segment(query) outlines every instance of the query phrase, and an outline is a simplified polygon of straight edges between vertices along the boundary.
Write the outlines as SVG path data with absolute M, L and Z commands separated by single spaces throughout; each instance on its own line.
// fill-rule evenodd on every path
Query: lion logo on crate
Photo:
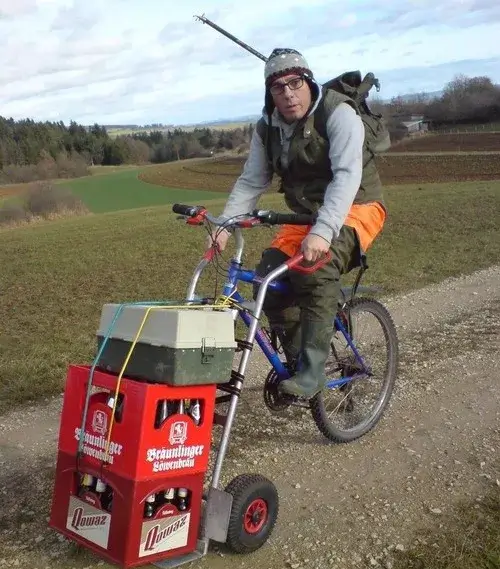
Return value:
M 187 438 L 187 430 L 188 426 L 187 422 L 183 421 L 177 421 L 172 424 L 170 431 L 169 440 L 170 445 L 179 444 L 184 444 Z
M 93 415 L 92 424 L 92 428 L 95 433 L 102 435 L 106 435 L 107 425 L 107 416 L 105 412 L 101 410 L 96 410 Z

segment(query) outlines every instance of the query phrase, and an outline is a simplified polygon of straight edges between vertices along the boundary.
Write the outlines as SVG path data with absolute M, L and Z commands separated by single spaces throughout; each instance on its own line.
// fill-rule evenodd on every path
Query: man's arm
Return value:
M 321 236 L 330 243 L 333 239 L 337 237 L 351 207 L 361 182 L 363 158 L 363 146 L 365 133 L 363 124 L 361 119 L 349 104 L 341 103 L 328 118 L 326 127 L 330 145 L 329 155 L 333 177 L 326 189 L 324 203 L 318 212 L 317 220 L 310 233 Z
M 268 164 L 264 143 L 255 128 L 251 140 L 249 154 L 241 174 L 237 180 L 229 196 L 222 214 L 225 217 L 232 217 L 236 215 L 248 213 L 255 208 L 260 197 L 268 187 L 272 180 L 272 170 Z

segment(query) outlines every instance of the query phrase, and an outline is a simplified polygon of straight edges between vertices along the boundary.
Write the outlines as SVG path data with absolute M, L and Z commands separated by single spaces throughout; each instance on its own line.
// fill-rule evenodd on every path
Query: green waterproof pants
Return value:
M 288 363 L 293 366 L 300 353 L 301 356 L 301 368 L 294 378 L 295 385 L 288 380 L 282 383 L 285 391 L 300 396 L 310 397 L 322 389 L 325 380 L 324 366 L 329 353 L 334 319 L 340 298 L 340 277 L 360 265 L 360 250 L 358 238 L 354 229 L 344 225 L 338 238 L 332 242 L 330 249 L 332 258 L 330 262 L 311 274 L 305 274 L 292 270 L 279 279 L 288 285 L 289 293 L 282 293 L 268 289 L 263 307 L 271 328 L 276 331 L 283 347 Z M 256 271 L 259 276 L 264 276 L 290 258 L 276 247 L 264 250 Z M 259 284 L 254 284 L 254 300 L 258 294 Z

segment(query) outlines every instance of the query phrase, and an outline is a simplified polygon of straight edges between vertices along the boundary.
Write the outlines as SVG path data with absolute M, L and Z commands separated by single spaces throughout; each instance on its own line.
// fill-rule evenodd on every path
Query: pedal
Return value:
M 288 403 L 291 406 L 307 409 L 310 409 L 311 405 L 310 404 L 310 399 L 304 398 L 300 398 L 292 396 L 288 396 L 294 399 Z

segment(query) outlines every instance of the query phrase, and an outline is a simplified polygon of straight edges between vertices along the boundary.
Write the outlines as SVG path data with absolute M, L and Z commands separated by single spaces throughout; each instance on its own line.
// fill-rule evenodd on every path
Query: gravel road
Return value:
M 263 548 L 250 556 L 233 556 L 214 544 L 206 557 L 186 567 L 193 569 L 221 569 L 230 563 L 234 569 L 249 569 L 259 565 L 270 569 L 392 567 L 394 554 L 414 546 L 421 530 L 434 526 L 437 532 L 452 520 L 455 506 L 464 498 L 474 502 L 492 490 L 500 491 L 498 449 L 500 445 L 500 266 L 385 300 L 399 330 L 401 359 L 400 373 L 390 408 L 374 431 L 350 445 L 329 445 L 315 427 L 308 413 L 296 409 L 285 418 L 274 416 L 263 406 L 260 386 L 269 368 L 260 353 L 254 352 L 247 382 L 239 407 L 221 483 L 243 472 L 259 472 L 274 480 L 280 494 L 280 516 L 273 535 Z M 38 405 L 14 410 L 0 417 L 0 489 L 3 507 L 0 512 L 0 567 L 81 569 L 109 565 L 78 549 L 47 527 L 53 479 L 61 396 Z

